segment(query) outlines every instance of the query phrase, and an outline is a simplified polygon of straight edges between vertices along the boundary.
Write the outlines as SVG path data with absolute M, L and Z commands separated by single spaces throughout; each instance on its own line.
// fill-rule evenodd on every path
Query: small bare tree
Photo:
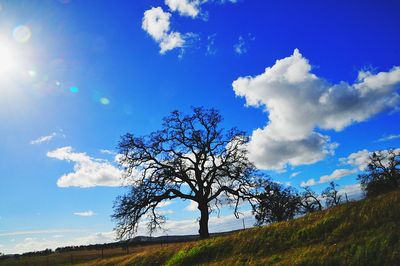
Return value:
M 124 135 L 119 143 L 120 161 L 125 170 L 125 178 L 130 182 L 131 190 L 128 194 L 118 198 L 115 203 L 113 217 L 117 222 L 116 230 L 120 239 L 134 235 L 140 222 L 145 216 L 150 232 L 160 227 L 166 219 L 155 209 L 162 201 L 179 198 L 196 202 L 200 212 L 199 233 L 201 238 L 209 237 L 208 223 L 210 211 L 220 207 L 222 203 L 232 205 L 237 219 L 239 214 L 238 207 L 241 202 L 248 201 L 252 204 L 258 185 L 257 171 L 247 157 L 246 146 L 248 139 L 243 132 L 236 129 L 231 129 L 225 133 L 220 127 L 222 118 L 218 111 L 212 109 L 194 108 L 192 115 L 184 115 L 176 110 L 164 119 L 162 130 L 154 132 L 144 137 L 135 137 L 131 134 Z
M 332 181 L 329 185 L 322 193 L 322 197 L 325 198 L 325 203 L 327 208 L 338 205 L 341 203 L 341 195 L 339 195 L 339 191 L 337 190 L 338 184 Z
M 309 186 L 303 188 L 304 190 L 301 194 L 301 199 L 300 206 L 301 204 L 302 213 L 309 213 L 317 211 L 321 211 L 323 207 L 322 206 L 321 202 L 317 195 Z

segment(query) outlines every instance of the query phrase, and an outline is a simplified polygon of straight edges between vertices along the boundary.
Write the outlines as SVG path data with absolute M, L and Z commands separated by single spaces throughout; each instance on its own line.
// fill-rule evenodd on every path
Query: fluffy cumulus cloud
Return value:
M 194 18 L 199 14 L 200 10 L 199 11 L 200 1 L 196 0 L 165 0 L 165 4 L 169 7 L 171 11 L 178 11 L 180 15 L 185 16 L 189 16 L 193 18 Z
M 357 152 L 351 153 L 348 157 L 344 158 L 340 158 L 341 163 L 346 164 L 353 166 L 357 168 L 361 171 L 365 170 L 367 168 L 370 156 L 372 153 L 367 150 L 368 149 L 364 149 Z
M 170 31 L 170 20 L 171 14 L 168 12 L 164 12 L 161 7 L 154 7 L 144 12 L 142 22 L 142 29 L 146 31 L 160 46 L 160 53 L 163 54 L 166 52 L 175 48 L 183 47 L 185 42 L 182 36 L 179 32 L 174 32 Z
M 148 33 L 159 45 L 161 54 L 165 54 L 167 52 L 176 48 L 180 48 L 181 50 L 180 58 L 184 52 L 184 48 L 192 45 L 200 39 L 198 34 L 191 32 L 181 34 L 180 32 L 171 30 L 170 25 L 170 20 L 173 13 L 178 14 L 181 16 L 190 17 L 194 19 L 203 18 L 203 20 L 207 20 L 208 16 L 208 12 L 201 12 L 201 6 L 207 3 L 225 4 L 226 3 L 236 3 L 238 0 L 165 0 L 165 4 L 169 9 L 170 12 L 164 11 L 161 6 L 151 8 L 145 11 L 142 20 L 142 29 Z M 209 47 L 207 44 L 207 54 L 209 51 Z M 244 51 L 244 47 L 240 47 L 241 51 Z M 215 40 L 211 40 L 212 44 Z
M 81 187 L 108 186 L 120 186 L 122 183 L 122 171 L 117 168 L 108 161 L 106 160 L 93 158 L 84 153 L 78 153 L 73 151 L 72 147 L 68 146 L 47 152 L 47 157 L 74 163 L 74 171 L 70 173 L 65 174 L 58 179 L 57 184 L 60 187 L 68 187 L 72 186 Z
M 312 185 L 327 183 L 333 181 L 338 180 L 346 176 L 353 174 L 357 172 L 357 170 L 353 169 L 336 169 L 329 175 L 325 175 L 320 177 L 318 181 L 318 182 L 313 179 L 309 179 L 308 181 L 304 182 L 302 182 L 300 186 L 304 187 L 307 186 L 314 186 Z
M 253 131 L 249 147 L 250 157 L 259 168 L 281 170 L 288 164 L 294 165 L 311 164 L 323 159 L 327 154 L 332 154 L 337 144 L 331 142 L 329 136 L 322 134 L 316 130 L 331 130 L 340 131 L 353 123 L 363 121 L 383 110 L 396 107 L 400 97 L 397 91 L 400 80 L 400 67 L 394 67 L 390 71 L 373 74 L 369 72 L 360 72 L 357 81 L 353 84 L 342 82 L 334 85 L 310 72 L 311 66 L 307 59 L 300 54 L 299 50 L 295 49 L 293 54 L 286 58 L 276 61 L 274 65 L 265 69 L 264 73 L 254 76 L 240 77 L 233 82 L 233 88 L 237 96 L 244 97 L 248 106 L 261 107 L 268 115 L 268 122 L 266 126 Z

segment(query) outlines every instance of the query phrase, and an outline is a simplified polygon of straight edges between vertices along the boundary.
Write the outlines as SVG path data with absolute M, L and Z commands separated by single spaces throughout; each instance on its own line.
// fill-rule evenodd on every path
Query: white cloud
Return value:
M 319 182 L 320 184 L 324 183 L 328 183 L 328 182 L 341 179 L 341 178 L 355 173 L 357 171 L 353 169 L 336 169 L 329 175 L 325 175 L 320 177 Z
M 45 229 L 43 230 L 24 230 L 12 231 L 8 231 L 0 233 L 0 236 L 4 237 L 5 236 L 10 236 L 29 235 L 38 235 L 45 234 L 64 233 L 70 233 L 78 231 L 74 229 Z
M 176 48 L 180 48 L 184 46 L 185 41 L 184 40 L 179 32 L 171 32 L 173 33 L 166 34 L 160 43 L 159 42 L 160 48 L 160 53 L 163 54 L 166 52 Z
M 318 183 L 314 180 L 316 179 L 310 179 L 305 182 L 304 181 L 302 182 L 301 182 L 300 186 L 303 187 L 316 185 Z
M 21 241 L 9 242 L 8 245 L 3 248 L 3 252 L 10 254 L 11 253 L 21 253 L 36 250 L 43 250 L 47 248 L 54 249 L 58 247 L 86 245 L 93 244 L 114 242 L 116 238 L 115 231 L 109 231 L 107 232 L 89 233 L 85 235 L 84 232 L 79 232 L 79 237 L 74 237 L 70 234 L 66 234 L 69 239 L 58 234 L 57 237 L 53 234 L 48 237 L 38 235 L 30 237 L 27 237 Z M 255 221 L 254 217 L 250 210 L 248 211 L 243 211 L 240 219 L 236 219 L 233 214 L 218 217 L 214 215 L 210 215 L 209 226 L 210 232 L 220 232 L 234 230 L 243 228 L 243 220 L 247 227 L 252 227 Z M 165 231 L 158 231 L 152 236 L 158 236 L 167 234 L 172 235 L 180 235 L 197 234 L 199 225 L 197 220 L 195 219 L 175 220 L 167 220 L 164 226 Z M 50 233 L 67 232 L 73 232 L 78 230 L 36 230 L 35 232 L 39 234 L 42 232 Z M 148 235 L 145 225 L 141 224 L 138 229 L 137 235 Z
M 185 42 L 180 33 L 178 32 L 170 32 L 170 20 L 171 14 L 168 12 L 164 12 L 161 7 L 153 7 L 150 9 L 145 11 L 142 21 L 142 29 L 146 31 L 155 41 L 159 43 L 160 47 L 160 53 L 163 54 L 168 51 L 177 48 L 183 47 Z
M 160 7 L 153 7 L 145 11 L 142 21 L 142 29 L 148 33 L 159 45 L 161 54 L 179 47 L 181 51 L 179 58 L 181 58 L 185 49 L 193 44 L 190 42 L 199 41 L 199 34 L 189 32 L 189 33 L 182 34 L 177 31 L 170 30 L 170 21 L 172 14 L 165 11 Z M 193 18 L 200 18 L 204 20 L 208 20 L 208 12 L 201 12 L 201 5 L 208 3 L 215 3 L 219 4 L 232 3 L 236 3 L 238 0 L 165 0 L 165 4 L 167 5 L 171 12 L 176 12 L 181 16 L 185 16 Z M 210 55 L 215 53 L 215 49 L 210 49 L 211 45 L 213 45 L 214 41 L 213 39 L 209 39 L 209 43 L 207 47 L 207 51 Z
M 297 176 L 302 172 L 298 171 L 300 172 L 293 172 L 290 176 L 290 178 L 292 178 Z
M 174 202 L 173 200 L 169 200 L 167 201 L 163 201 L 156 206 L 159 208 L 163 208 L 168 206 L 174 203 Z
M 100 152 L 104 154 L 112 155 L 116 155 L 116 152 L 106 149 L 101 149 Z
M 77 153 L 73 151 L 72 147 L 68 146 L 47 152 L 47 157 L 74 163 L 74 171 L 70 173 L 65 174 L 58 179 L 57 184 L 60 187 L 68 187 L 72 186 L 81 187 L 108 186 L 118 186 L 122 185 L 122 171 L 112 165 L 109 161 L 105 160 L 92 158 L 85 153 Z
M 238 220 L 233 214 L 217 217 L 219 216 L 211 216 L 209 220 L 209 232 L 221 232 L 239 229 L 243 228 L 243 219 L 245 219 L 246 225 L 248 227 L 252 227 L 255 222 L 254 216 L 253 216 L 251 211 L 242 211 L 243 215 Z M 164 227 L 165 231 L 169 234 L 180 235 L 193 234 L 197 234 L 199 225 L 197 219 L 188 219 L 186 220 L 167 220 L 167 221 Z M 159 232 L 154 235 L 164 234 L 163 232 Z
M 217 51 L 215 47 L 215 44 L 216 34 L 212 34 L 207 36 L 206 55 L 214 55 L 218 52 Z
M 395 139 L 396 139 L 400 138 L 400 134 L 392 134 L 381 138 L 378 140 L 379 142 L 388 141 Z
M 333 154 L 336 144 L 330 142 L 330 138 L 316 131 L 318 129 L 339 131 L 356 122 L 361 122 L 378 113 L 387 109 L 396 107 L 400 97 L 397 92 L 397 88 L 400 81 L 400 67 L 394 67 L 390 71 L 373 74 L 361 71 L 357 83 L 351 84 L 344 82 L 333 84 L 311 73 L 311 66 L 306 58 L 301 55 L 298 49 L 295 49 L 293 55 L 276 61 L 274 65 L 265 69 L 264 73 L 257 76 L 240 77 L 233 82 L 233 88 L 237 96 L 245 97 L 247 106 L 262 107 L 267 112 L 269 121 L 265 127 L 254 130 L 249 145 L 249 156 L 259 168 L 281 170 L 288 164 L 294 165 L 309 164 L 322 160 L 326 155 Z
M 352 184 L 354 185 L 349 185 L 345 186 L 338 191 L 339 195 L 343 195 L 343 196 L 347 194 L 348 198 L 351 199 L 357 199 L 361 197 L 362 195 L 361 185 L 359 184 Z
M 198 210 L 198 206 L 197 202 L 193 201 L 189 201 L 189 203 L 185 208 L 185 210 L 190 211 L 196 211 Z
M 73 213 L 73 215 L 84 217 L 90 217 L 96 215 L 96 213 L 91 210 L 87 210 L 89 211 L 77 212 Z
M 165 0 L 165 3 L 170 9 L 172 12 L 178 11 L 180 15 L 185 16 L 189 16 L 193 18 L 194 18 L 199 14 L 200 10 L 199 11 L 200 1 L 196 0 Z
M 305 186 L 314 186 L 312 185 L 327 183 L 332 181 L 341 179 L 341 178 L 355 173 L 358 171 L 355 169 L 336 169 L 329 175 L 325 175 L 320 177 L 318 182 L 315 181 L 315 179 L 309 179 L 308 181 L 304 182 L 302 182 L 300 186 L 304 187 Z
M 247 53 L 247 45 L 246 45 L 248 41 L 254 41 L 255 39 L 255 37 L 250 33 L 248 33 L 246 37 L 240 36 L 238 37 L 238 41 L 233 45 L 234 51 L 235 53 L 240 55 L 243 54 Z
M 40 144 L 45 142 L 49 142 L 50 141 L 57 135 L 56 132 L 51 133 L 50 135 L 42 136 L 34 140 L 30 141 L 30 144 L 34 145 L 36 144 Z
M 103 232 L 93 233 L 71 239 L 67 239 L 62 237 L 50 237 L 52 238 L 44 237 L 27 237 L 22 240 L 11 245 L 7 245 L 4 251 L 5 253 L 10 254 L 27 252 L 36 250 L 43 250 L 48 248 L 53 249 L 58 248 L 56 247 L 75 246 L 86 245 L 93 244 L 114 242 L 116 237 L 115 232 L 111 231 L 109 232 Z
M 347 158 L 340 158 L 339 160 L 344 164 L 346 164 L 357 167 L 360 171 L 361 171 L 365 170 L 368 165 L 369 159 L 369 158 L 372 153 L 370 152 L 366 149 L 350 154 Z
M 244 38 L 241 36 L 239 36 L 237 43 L 235 43 L 233 47 L 234 47 L 234 49 L 235 53 L 240 54 L 248 53 L 247 52 L 247 48 L 246 50 L 245 43 L 246 45 Z
M 367 167 L 370 160 L 370 156 L 375 152 L 380 153 L 387 154 L 388 150 L 375 151 L 371 152 L 366 149 L 364 149 L 354 153 L 351 153 L 348 157 L 342 158 L 339 159 L 342 164 L 345 164 L 353 166 L 357 168 L 361 171 L 364 171 Z M 400 152 L 400 148 L 393 150 L 396 152 Z M 382 163 L 385 165 L 388 162 L 384 160 Z

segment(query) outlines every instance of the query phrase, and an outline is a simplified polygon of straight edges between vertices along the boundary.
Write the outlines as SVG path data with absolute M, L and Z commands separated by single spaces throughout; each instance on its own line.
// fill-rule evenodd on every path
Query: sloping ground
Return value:
M 288 222 L 277 223 L 269 226 L 250 229 L 230 235 L 181 245 L 173 245 L 156 249 L 147 249 L 142 252 L 131 255 L 111 258 L 106 260 L 97 260 L 82 265 L 204 265 L 400 265 L 400 192 L 396 191 L 376 198 L 355 202 L 347 203 L 331 209 L 316 213 Z

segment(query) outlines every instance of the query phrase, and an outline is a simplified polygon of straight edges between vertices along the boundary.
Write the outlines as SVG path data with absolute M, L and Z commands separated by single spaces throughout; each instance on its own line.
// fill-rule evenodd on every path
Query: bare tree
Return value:
M 325 203 L 327 208 L 338 205 L 341 203 L 341 197 L 342 197 L 337 190 L 338 184 L 332 181 L 329 185 L 322 193 L 322 197 L 325 198 Z
M 301 194 L 301 202 L 300 202 L 302 210 L 302 213 L 309 213 L 317 211 L 321 211 L 323 207 L 322 206 L 321 202 L 317 195 L 309 186 L 303 188 L 304 190 Z
M 400 149 L 395 150 L 391 149 L 392 150 L 374 152 L 370 157 L 368 166 L 364 174 L 359 175 L 358 180 L 360 181 L 362 189 L 365 191 L 367 196 L 373 196 L 394 190 L 400 188 Z
M 281 184 L 275 182 L 269 181 L 264 182 L 264 192 L 259 194 L 258 198 L 260 203 L 256 205 L 254 209 L 255 217 L 257 221 L 256 224 L 261 225 L 265 223 L 270 223 L 291 220 L 298 213 L 300 205 L 300 197 L 292 187 L 286 187 Z
M 147 220 L 148 229 L 152 232 L 161 226 L 165 219 L 156 208 L 162 201 L 179 198 L 196 202 L 200 211 L 199 232 L 201 238 L 209 237 L 208 222 L 210 212 L 221 207 L 222 203 L 232 205 L 237 219 L 239 214 L 239 204 L 246 200 L 252 204 L 259 185 L 256 169 L 248 159 L 245 147 L 248 139 L 243 132 L 236 129 L 225 131 L 219 127 L 223 117 L 214 109 L 194 108 L 192 115 L 184 115 L 178 111 L 172 112 L 170 116 L 164 118 L 162 130 L 154 132 L 147 136 L 141 137 L 135 137 L 129 133 L 123 136 L 119 144 L 120 156 L 120 164 L 125 168 L 125 179 L 130 183 L 131 189 L 129 193 L 116 199 L 113 217 L 117 222 L 116 230 L 120 239 L 130 237 L 136 233 L 140 220 Z

